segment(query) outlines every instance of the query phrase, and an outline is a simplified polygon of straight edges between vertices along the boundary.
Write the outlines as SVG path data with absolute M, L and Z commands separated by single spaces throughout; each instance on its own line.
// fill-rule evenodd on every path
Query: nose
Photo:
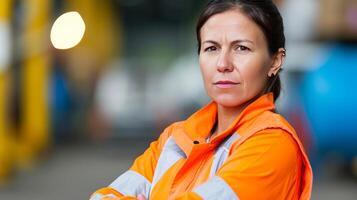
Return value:
M 221 52 L 218 58 L 217 63 L 217 70 L 222 73 L 225 72 L 232 72 L 234 68 L 231 62 L 230 61 L 229 53 L 226 51 L 221 51 Z

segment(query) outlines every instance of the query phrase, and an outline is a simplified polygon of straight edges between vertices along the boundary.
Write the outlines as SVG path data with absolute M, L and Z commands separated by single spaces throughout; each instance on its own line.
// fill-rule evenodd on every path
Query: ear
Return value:
M 277 53 L 273 56 L 271 65 L 268 73 L 268 77 L 271 77 L 277 75 L 277 74 L 281 68 L 283 64 L 285 55 L 285 49 L 283 48 L 279 48 Z

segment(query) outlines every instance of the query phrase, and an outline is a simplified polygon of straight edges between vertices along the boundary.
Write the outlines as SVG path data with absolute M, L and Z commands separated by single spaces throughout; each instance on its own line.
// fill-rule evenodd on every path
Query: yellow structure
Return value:
M 10 174 L 12 165 L 12 160 L 13 156 L 12 145 L 11 135 L 9 132 L 7 113 L 8 101 L 9 96 L 8 83 L 9 74 L 8 70 L 10 63 L 9 64 L 10 56 L 9 58 L 10 46 L 10 26 L 11 10 L 12 0 L 2 0 L 0 7 L 0 40 L 6 43 L 7 45 L 2 46 L 2 50 L 0 52 L 0 115 L 0 184 L 4 182 Z
M 26 167 L 31 164 L 39 153 L 48 148 L 51 140 L 49 132 L 50 124 L 50 118 L 48 100 L 49 95 L 48 92 L 50 68 L 51 64 L 49 47 L 49 30 L 51 15 L 51 1 L 45 0 L 25 0 L 27 1 L 22 1 L 24 10 L 24 31 L 23 35 L 24 41 L 24 51 L 22 71 L 22 82 L 21 89 L 22 95 L 21 104 L 22 112 L 18 153 L 20 167 Z

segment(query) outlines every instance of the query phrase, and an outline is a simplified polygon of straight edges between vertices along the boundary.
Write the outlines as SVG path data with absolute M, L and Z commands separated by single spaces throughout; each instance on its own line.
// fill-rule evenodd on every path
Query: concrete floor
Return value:
M 148 145 L 149 141 L 124 140 L 126 141 L 117 141 L 113 144 L 89 145 L 74 145 L 58 146 L 52 154 L 51 158 L 43 162 L 31 171 L 19 173 L 10 184 L 3 188 L 0 188 L 0 200 L 64 200 L 83 200 L 88 199 L 89 195 L 98 188 L 105 186 L 128 168 L 135 157 L 141 153 Z M 315 181 L 313 192 L 312 199 L 331 200 L 357 200 L 357 182 L 346 178 L 322 178 Z

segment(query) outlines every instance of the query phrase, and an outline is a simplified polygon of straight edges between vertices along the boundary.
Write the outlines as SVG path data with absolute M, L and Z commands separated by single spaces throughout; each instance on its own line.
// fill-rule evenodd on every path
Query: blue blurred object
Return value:
M 70 97 L 66 78 L 62 71 L 55 67 L 53 73 L 51 81 L 52 81 L 50 95 L 51 93 L 51 98 L 52 130 L 54 142 L 58 142 L 64 139 L 70 135 L 72 131 L 71 132 L 70 119 Z
M 326 56 L 326 60 L 313 70 L 306 73 L 302 81 L 302 91 L 303 100 L 309 120 L 316 149 L 320 153 L 334 152 L 344 156 L 345 158 L 350 159 L 357 154 L 357 64 L 357 45 L 350 45 L 338 44 L 331 47 Z

